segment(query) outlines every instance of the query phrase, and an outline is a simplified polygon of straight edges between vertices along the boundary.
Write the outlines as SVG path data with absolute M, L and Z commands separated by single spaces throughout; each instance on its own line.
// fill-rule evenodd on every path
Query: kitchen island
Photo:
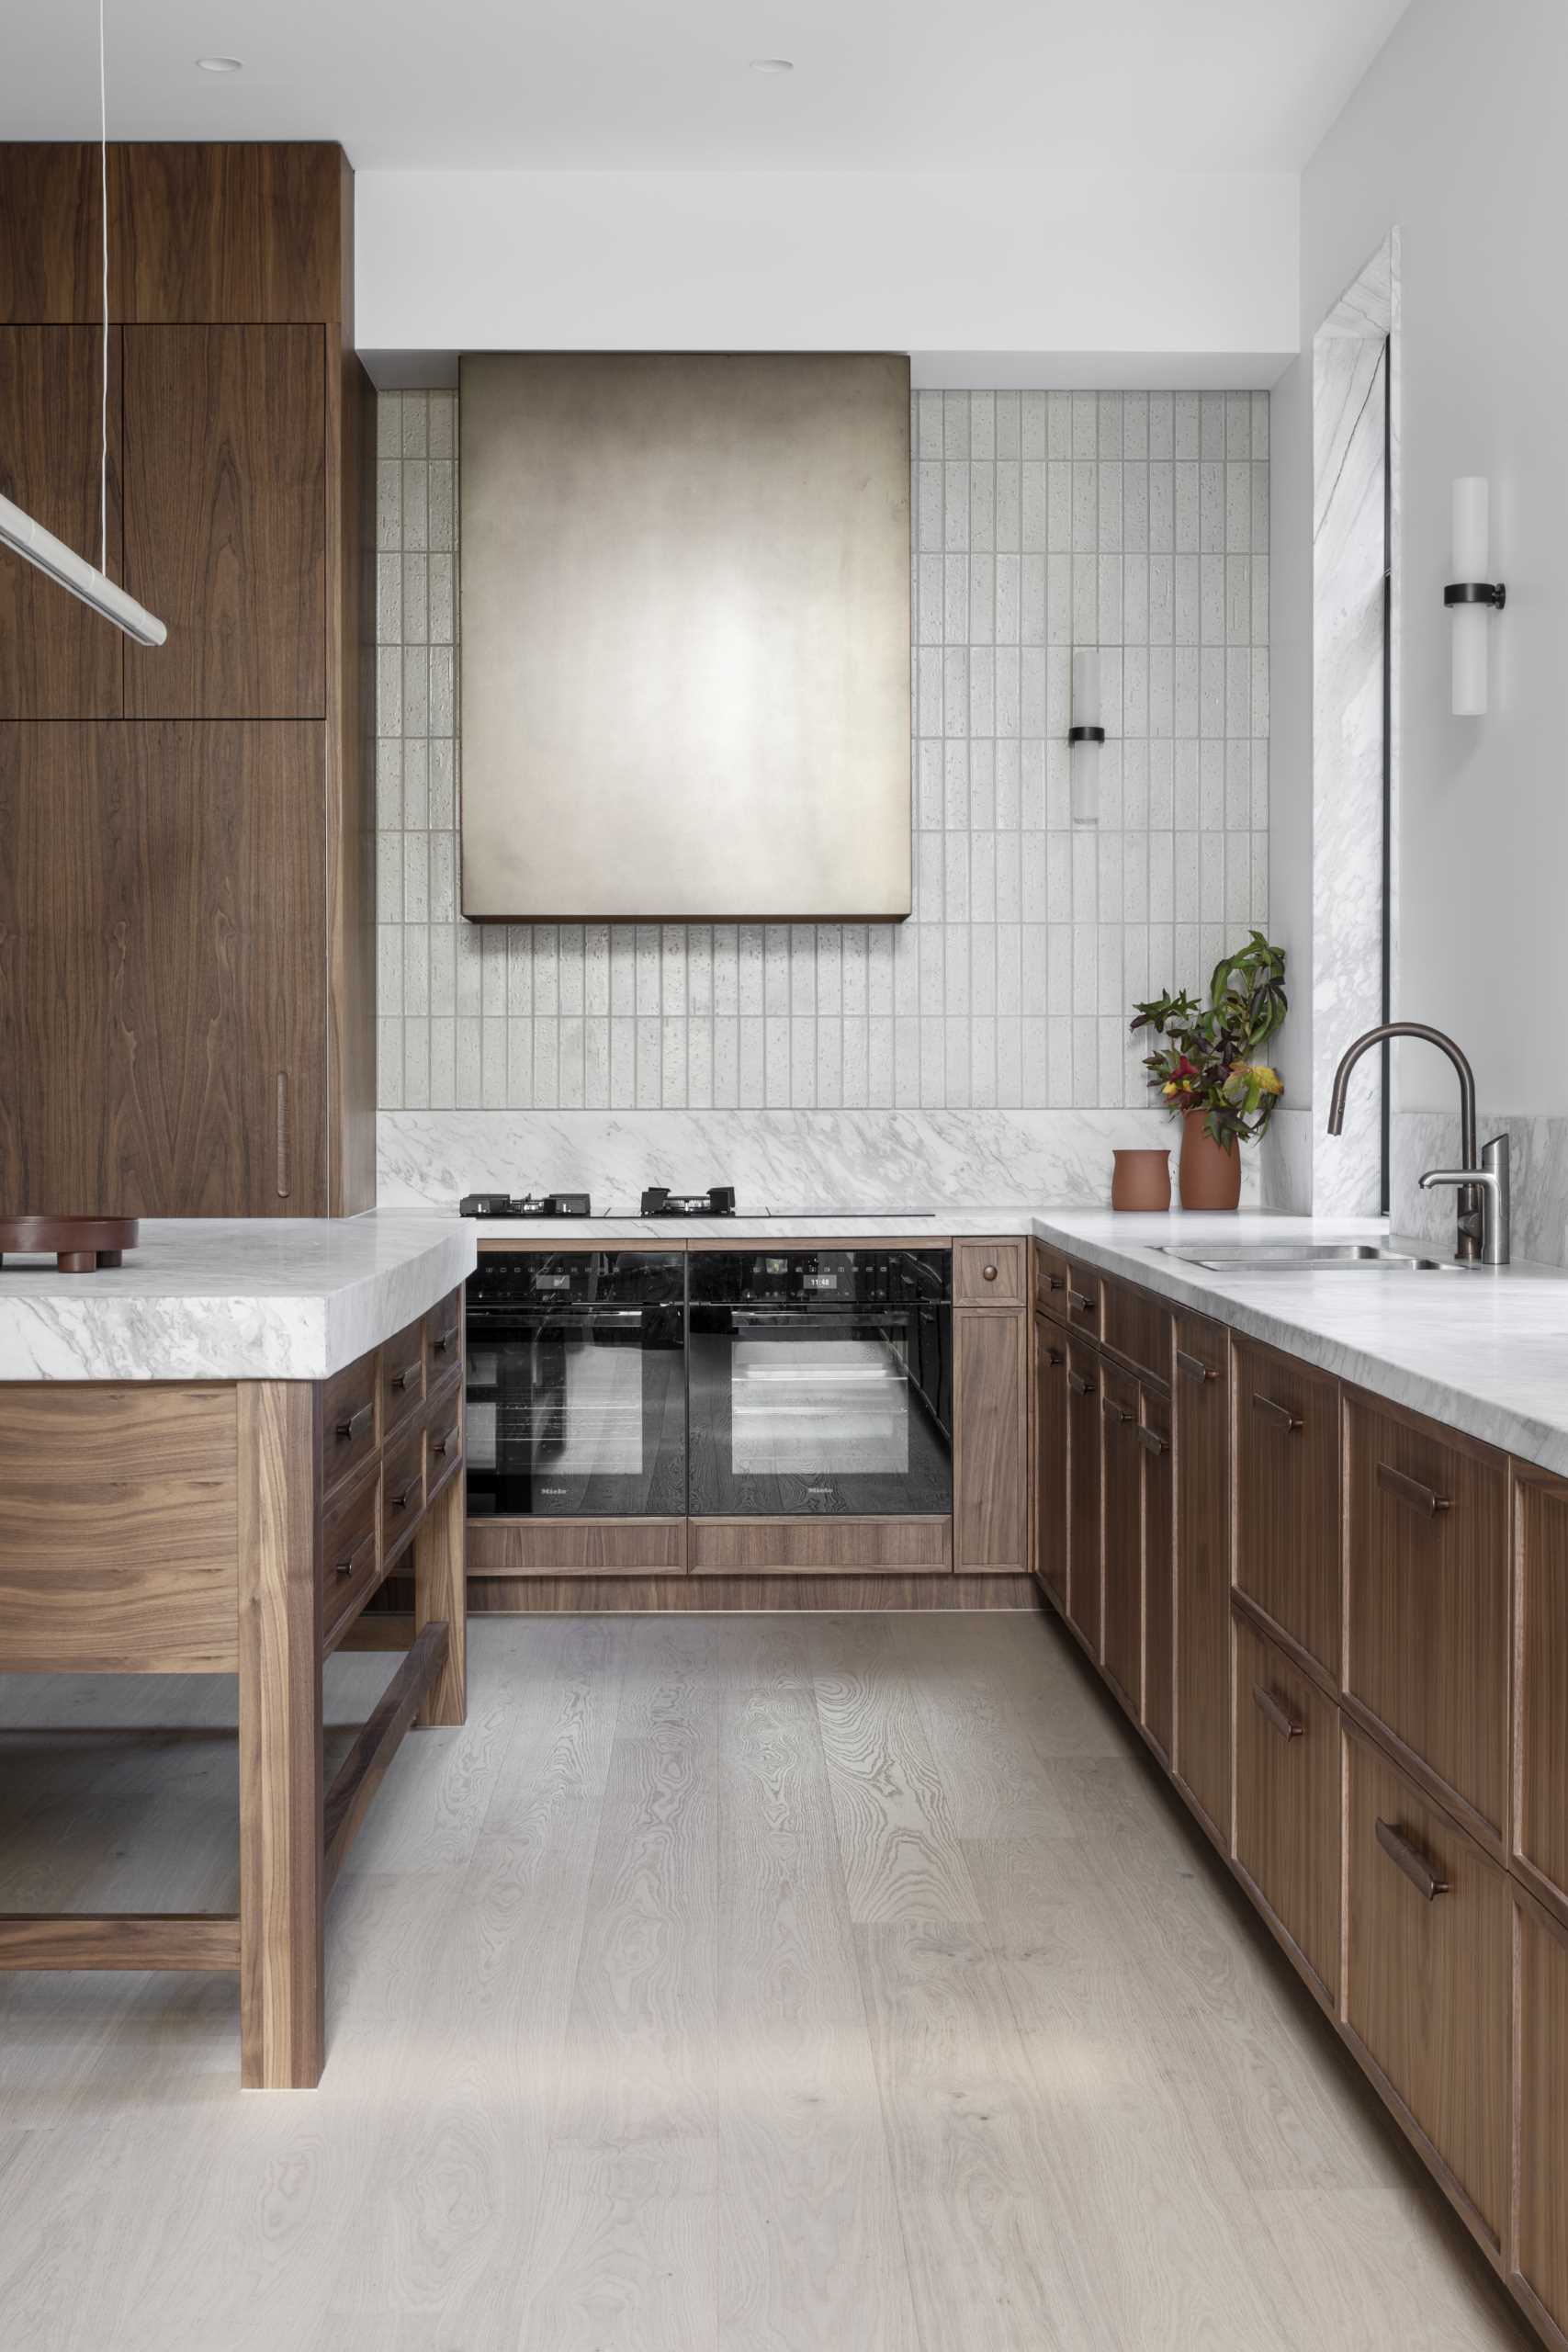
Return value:
M 475 1260 L 472 1228 L 458 1220 L 385 1214 L 344 1220 L 146 1221 L 124 1265 L 82 1275 L 24 1261 L 0 1270 L 0 1671 L 235 1674 L 238 1683 L 240 1899 L 235 1914 L 0 1915 L 0 1969 L 226 1969 L 241 1978 L 241 2082 L 254 2088 L 313 2087 L 324 2063 L 322 1907 L 338 1867 L 409 1724 L 460 1724 L 466 1709 L 461 1286 Z M 412 1568 L 413 1645 L 328 1789 L 322 1782 L 321 1667 L 391 1570 Z

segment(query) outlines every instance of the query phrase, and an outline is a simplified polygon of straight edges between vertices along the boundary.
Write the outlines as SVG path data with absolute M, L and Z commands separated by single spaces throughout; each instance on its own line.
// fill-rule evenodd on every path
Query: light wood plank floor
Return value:
M 470 1722 L 405 1744 L 351 1859 L 329 1914 L 330 2063 L 317 2094 L 240 2096 L 233 1980 L 142 1976 L 0 1977 L 0 2339 L 9 2352 L 1472 2352 L 1527 2340 L 1273 1951 L 1047 1619 L 979 1616 L 490 1620 L 472 1628 Z M 0 1907 L 223 1907 L 233 1903 L 234 1759 L 218 1730 L 135 1745 L 95 1728 L 116 1722 L 223 1725 L 230 1683 L 0 1679 L 0 1722 L 80 1727 L 0 1742 Z M 329 1662 L 329 1714 L 352 1724 L 397 1663 L 367 1655 Z

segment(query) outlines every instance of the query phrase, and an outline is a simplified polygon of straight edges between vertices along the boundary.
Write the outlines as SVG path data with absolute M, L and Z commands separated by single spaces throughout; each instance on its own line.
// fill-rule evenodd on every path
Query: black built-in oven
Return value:
M 683 1253 L 632 1250 L 550 1252 L 484 1250 L 467 1288 L 467 1444 L 468 1512 L 475 1517 L 684 1516 L 686 1510 L 686 1424 Z
M 951 1251 L 938 1249 L 752 1250 L 692 1252 L 688 1271 L 689 1510 L 692 1516 L 943 1515 L 952 1509 L 952 1348 Z

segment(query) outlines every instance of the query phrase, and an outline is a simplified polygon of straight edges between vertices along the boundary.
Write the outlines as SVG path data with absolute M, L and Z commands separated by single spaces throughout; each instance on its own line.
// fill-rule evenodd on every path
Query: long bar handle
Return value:
M 1190 1378 L 1201 1382 L 1213 1381 L 1217 1376 L 1217 1372 L 1194 1355 L 1178 1349 L 1175 1357 L 1178 1369 Z
M 1271 1419 L 1287 1433 L 1300 1432 L 1303 1425 L 1302 1419 L 1291 1413 L 1287 1408 L 1259 1392 L 1253 1392 L 1251 1400 L 1253 1408 Z
M 1428 1902 L 1450 1890 L 1449 1883 L 1440 1877 L 1416 1846 L 1393 1824 L 1379 1817 L 1375 1825 L 1377 1839 L 1383 1851 Z
M 1254 1702 L 1265 1717 L 1286 1741 L 1304 1736 L 1304 1725 L 1295 1719 L 1272 1693 L 1262 1685 L 1253 1684 Z
M 1451 1499 L 1384 1463 L 1379 1463 L 1377 1469 L 1377 1485 L 1396 1501 L 1434 1517 L 1453 1508 Z

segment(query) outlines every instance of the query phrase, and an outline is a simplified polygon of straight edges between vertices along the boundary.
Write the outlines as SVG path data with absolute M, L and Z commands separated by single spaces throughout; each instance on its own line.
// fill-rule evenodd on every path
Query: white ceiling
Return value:
M 357 168 L 962 170 L 1121 164 L 1213 171 L 1298 169 L 1403 12 L 1407 0 L 107 0 L 110 137 L 189 139 L 339 138 Z M 96 0 L 0 0 L 0 138 L 62 139 L 96 133 Z M 215 53 L 242 57 L 245 71 L 222 77 L 197 71 L 195 59 Z M 757 75 L 749 59 L 791 57 L 793 74 Z

